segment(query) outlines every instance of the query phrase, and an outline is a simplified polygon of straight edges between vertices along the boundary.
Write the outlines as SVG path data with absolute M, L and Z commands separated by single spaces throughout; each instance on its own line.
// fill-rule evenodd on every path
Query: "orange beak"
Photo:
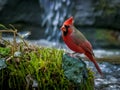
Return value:
M 60 29 L 63 31 L 66 31 L 65 27 L 63 25 Z

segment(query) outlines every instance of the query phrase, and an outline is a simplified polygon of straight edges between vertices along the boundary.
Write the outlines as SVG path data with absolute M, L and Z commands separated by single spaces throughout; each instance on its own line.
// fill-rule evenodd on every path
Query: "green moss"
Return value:
M 3 56 L 1 58 L 5 57 L 7 67 L 0 70 L 0 90 L 30 90 L 34 88 L 36 88 L 39 90 L 69 90 L 74 89 L 77 87 L 76 84 L 70 81 L 66 78 L 64 74 L 64 70 L 62 68 L 62 59 L 64 51 L 53 48 L 47 48 L 30 45 L 29 45 L 24 41 L 20 43 L 16 43 L 16 41 L 8 43 L 11 45 L 9 45 L 3 48 L 0 48 L 0 51 Z M 87 80 L 88 83 L 84 83 L 81 87 L 78 88 L 85 87 L 89 87 L 88 88 L 84 90 L 87 90 L 91 85 L 91 83 L 89 82 L 93 81 L 93 75 L 89 72 L 90 77 Z M 19 55 L 14 55 L 17 51 L 18 54 L 18 52 L 22 53 Z M 87 84 L 90 83 L 90 85 Z M 83 89 L 84 88 L 80 89 L 83 90 Z M 13 45 L 14 42 L 14 46 Z M 93 84 L 92 86 L 94 86 Z
M 49 48 L 44 48 L 34 47 L 33 50 L 28 49 L 28 51 L 23 51 L 24 54 L 19 58 L 13 57 L 10 62 L 7 62 L 7 68 L 3 69 L 0 73 L 0 76 L 3 76 L 0 79 L 3 82 L 0 82 L 0 87 L 2 87 L 2 89 L 8 87 L 6 88 L 17 89 L 22 90 L 20 89 L 25 89 L 25 87 L 30 86 L 26 89 L 30 89 L 34 81 L 37 80 L 38 86 L 37 88 L 42 89 L 46 89 L 44 90 L 50 89 L 54 89 L 56 88 L 58 90 L 58 88 L 60 89 L 65 88 L 63 89 L 67 89 L 70 83 L 68 83 L 68 81 L 64 76 L 63 71 L 61 67 L 62 56 L 63 52 L 62 50 L 53 49 Z M 5 82 L 8 85 L 6 86 L 5 87 Z M 29 76 L 28 81 L 26 78 Z M 35 49 L 37 50 L 34 51 L 34 49 Z
M 6 48 L 0 47 L 0 55 L 2 56 L 6 56 L 10 54 L 10 48 Z
M 7 68 L 1 70 L 0 73 L 0 82 L 1 80 L 0 85 L 1 89 L 11 89 L 13 90 L 18 89 L 20 90 L 25 89 L 27 90 L 32 89 L 33 82 L 36 81 L 37 81 L 38 86 L 35 88 L 46 90 L 52 89 L 55 90 L 67 90 L 71 88 L 74 89 L 76 85 L 76 84 L 69 81 L 64 75 L 64 73 L 62 67 L 62 60 L 63 52 L 62 50 L 58 50 L 53 48 L 46 48 L 32 47 L 28 47 L 26 51 L 26 49 L 22 50 L 22 54 L 23 53 L 21 57 L 12 57 L 10 61 L 8 62 L 7 63 Z M 88 78 L 88 80 L 93 81 L 93 78 Z M 90 85 L 86 84 L 84 85 L 90 87 L 88 86 Z M 93 77 L 93 75 L 89 74 L 92 75 L 89 77 Z M 92 84 L 90 82 L 88 83 Z

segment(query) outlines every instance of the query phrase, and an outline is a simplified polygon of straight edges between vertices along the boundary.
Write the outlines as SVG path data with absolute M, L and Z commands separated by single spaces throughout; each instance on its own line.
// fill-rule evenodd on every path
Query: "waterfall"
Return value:
M 41 6 L 42 7 L 44 12 L 42 14 L 42 27 L 45 27 L 45 31 L 46 39 L 48 40 L 52 40 L 57 42 L 59 41 L 61 36 L 60 27 L 64 21 L 66 17 L 67 18 L 71 16 L 71 11 L 73 10 L 71 10 L 73 6 L 73 3 L 70 2 L 73 0 L 39 0 L 39 2 Z

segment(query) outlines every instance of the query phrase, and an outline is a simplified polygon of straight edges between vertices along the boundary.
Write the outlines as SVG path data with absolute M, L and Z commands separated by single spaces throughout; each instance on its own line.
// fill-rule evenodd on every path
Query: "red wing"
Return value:
M 84 48 L 84 50 L 88 52 L 93 55 L 94 55 L 93 50 L 92 52 L 92 47 L 89 41 L 86 41 L 79 45 L 79 46 Z
M 92 49 L 92 47 L 90 43 L 85 37 L 81 37 L 78 32 L 77 34 L 76 32 L 76 36 L 72 35 L 72 41 L 78 46 L 84 49 L 84 51 L 93 55 L 94 55 Z

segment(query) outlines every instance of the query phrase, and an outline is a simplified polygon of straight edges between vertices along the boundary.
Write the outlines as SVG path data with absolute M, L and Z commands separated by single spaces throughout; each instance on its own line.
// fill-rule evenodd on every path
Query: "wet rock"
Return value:
M 88 74 L 87 70 L 86 65 L 81 59 L 75 58 L 72 57 L 67 54 L 64 54 L 63 57 L 62 68 L 63 66 L 64 73 L 68 80 L 69 80 L 77 84 L 79 84 L 85 82 L 86 82 L 87 78 L 88 78 Z
M 0 58 L 0 70 L 6 67 L 7 67 L 6 63 L 4 58 Z
M 1 11 L 0 9 L 0 18 L 1 16 L 0 21 L 2 23 L 7 23 L 5 24 L 14 23 L 19 23 L 31 25 L 30 24 L 34 25 L 33 24 L 37 25 L 38 24 L 40 25 L 41 16 L 41 12 L 40 8 L 39 3 L 38 1 L 30 0 L 4 0 L 4 2 L 2 2 L 3 0 L 0 2 Z
M 77 21 L 76 22 L 77 25 L 88 26 L 86 25 L 91 26 L 103 27 L 114 28 L 119 28 L 120 30 L 120 6 L 119 8 L 120 4 L 120 1 L 118 0 L 111 1 L 107 0 L 96 0 L 98 1 L 94 0 L 78 0 L 76 4 L 75 2 L 76 5 L 74 6 L 74 10 L 76 10 L 76 13 L 74 15 Z

